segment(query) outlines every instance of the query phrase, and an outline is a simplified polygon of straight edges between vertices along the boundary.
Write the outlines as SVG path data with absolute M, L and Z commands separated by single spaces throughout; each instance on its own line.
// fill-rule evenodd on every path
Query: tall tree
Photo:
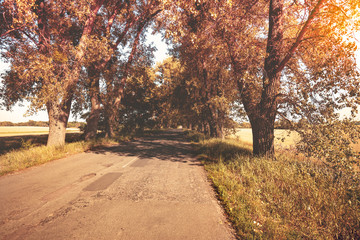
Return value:
M 180 42 L 184 38 L 190 37 L 194 47 L 200 48 L 204 45 L 197 45 L 198 39 L 206 39 L 214 45 L 221 51 L 228 50 L 226 55 L 230 62 L 230 66 L 223 66 L 231 69 L 238 86 L 238 92 L 252 126 L 253 134 L 253 154 L 274 156 L 274 122 L 277 117 L 290 118 L 310 117 L 314 124 L 318 121 L 323 122 L 336 117 L 335 111 L 345 106 L 356 106 L 359 84 L 354 55 L 355 45 L 349 37 L 350 33 L 358 30 L 359 2 L 354 0 L 348 1 L 330 1 L 320 0 L 298 1 L 283 0 L 257 1 L 231 1 L 213 2 L 177 0 L 174 7 L 169 7 L 172 18 L 176 18 L 175 23 L 169 23 L 169 30 L 168 35 Z M 190 35 L 184 30 L 184 26 L 189 26 L 195 30 Z M 201 22 L 206 28 L 196 29 Z
M 3 20 L 7 23 L 3 27 L 1 38 L 6 43 L 2 45 L 4 50 L 3 55 L 11 64 L 11 68 L 4 80 L 6 102 L 10 105 L 16 100 L 27 97 L 31 100 L 33 109 L 47 108 L 49 119 L 49 129 L 48 145 L 64 145 L 66 128 L 71 108 L 71 103 L 76 92 L 80 74 L 87 51 L 87 46 L 94 44 L 99 46 L 98 55 L 108 55 L 108 49 L 104 48 L 101 43 L 103 39 L 95 39 L 90 36 L 94 26 L 97 14 L 106 0 L 95 0 L 90 3 L 86 1 L 75 1 L 77 2 L 42 0 L 33 1 L 7 0 L 2 2 Z M 14 97 L 11 93 L 19 89 L 24 91 Z
M 88 68 L 89 78 L 89 93 L 91 100 L 91 109 L 90 114 L 87 120 L 87 127 L 85 133 L 85 139 L 95 138 L 100 114 L 103 109 L 107 124 L 106 125 L 106 135 L 111 138 L 114 134 L 114 126 L 118 108 L 120 107 L 121 100 L 128 75 L 139 50 L 144 41 L 143 35 L 147 27 L 161 11 L 160 1 L 154 0 L 148 1 L 126 1 L 118 5 L 110 5 L 103 12 L 104 24 L 100 25 L 99 30 L 93 34 L 105 36 L 109 39 L 108 44 L 113 53 L 106 58 L 102 59 L 93 58 Z M 99 86 L 99 82 L 102 77 L 106 90 L 101 92 Z M 125 57 L 125 51 L 130 48 L 130 53 Z
M 323 76 L 317 76 L 310 74 L 301 77 L 310 85 L 320 79 L 324 85 L 328 85 L 330 91 L 336 89 L 338 84 L 349 82 L 343 85 L 343 90 L 347 96 L 344 100 L 350 102 L 352 97 L 351 92 L 358 87 L 357 74 L 355 68 L 353 43 L 345 42 L 346 30 L 341 28 L 352 27 L 345 21 L 351 21 L 343 16 L 355 16 L 355 7 L 360 5 L 356 1 L 338 2 L 334 5 L 331 1 L 320 0 L 306 2 L 301 6 L 292 7 L 292 2 L 281 0 L 270 0 L 269 5 L 269 18 L 268 34 L 260 94 L 254 96 L 254 91 L 250 88 L 244 88 L 243 102 L 253 129 L 253 148 L 254 154 L 272 156 L 274 155 L 274 122 L 279 110 L 280 103 L 296 96 L 286 94 L 286 77 L 284 69 L 291 74 L 293 69 L 298 72 L 302 70 L 315 71 L 317 67 L 306 60 L 310 57 L 315 62 L 320 63 L 325 60 L 329 61 L 322 71 Z M 331 114 L 337 108 L 336 103 L 340 101 L 331 99 L 332 96 L 321 96 L 330 107 L 323 114 L 333 118 Z M 343 66 L 336 65 L 337 71 L 330 64 L 330 60 L 334 65 L 337 61 L 342 62 Z M 332 50 L 325 56 L 321 53 L 324 47 Z M 304 91 L 310 95 L 314 94 L 314 89 L 308 89 Z M 298 23 L 293 31 L 289 30 L 292 23 Z M 290 11 L 298 12 L 298 16 L 293 17 Z M 306 42 L 314 44 L 311 49 Z M 315 106 L 320 110 L 324 106 Z M 241 89 L 245 87 L 240 84 Z

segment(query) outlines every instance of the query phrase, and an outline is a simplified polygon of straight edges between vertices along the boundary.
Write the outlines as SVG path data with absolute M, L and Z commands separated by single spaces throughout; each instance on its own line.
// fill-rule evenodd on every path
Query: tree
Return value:
M 332 2 L 322 0 L 314 1 L 292 8 L 291 2 L 280 0 L 271 0 L 269 4 L 269 26 L 265 59 L 262 80 L 261 95 L 255 95 L 251 88 L 246 88 L 243 100 L 244 105 L 249 117 L 253 130 L 254 154 L 274 156 L 274 123 L 279 110 L 280 102 L 286 102 L 291 104 L 290 98 L 296 98 L 293 93 L 290 97 L 282 88 L 287 79 L 282 79 L 285 67 L 288 73 L 294 69 L 297 73 L 302 70 L 308 70 L 310 76 L 302 76 L 302 80 L 306 79 L 306 84 L 310 84 L 320 80 L 323 85 L 328 85 L 327 94 L 338 88 L 338 84 L 344 83 L 346 87 L 342 89 L 345 93 L 345 101 L 352 99 L 353 92 L 358 86 L 356 70 L 350 65 L 354 64 L 354 48 L 353 44 L 347 42 L 342 39 L 346 33 L 346 27 L 354 27 L 346 24 L 344 14 L 353 16 L 359 4 L 355 1 L 338 2 L 339 6 L 334 6 Z M 323 106 L 315 106 L 323 112 L 323 117 L 334 117 L 332 114 L 340 101 L 331 99 L 331 96 L 321 96 L 328 107 L 324 112 Z M 302 19 L 296 18 L 291 18 L 290 11 L 303 11 Z M 313 66 L 314 62 L 320 63 L 322 76 L 311 74 L 319 70 L 318 66 Z M 321 44 L 322 48 L 311 49 L 305 42 L 310 41 L 315 46 Z M 294 31 L 286 30 L 293 22 L 298 23 Z M 331 66 L 336 61 L 342 61 L 343 65 Z M 326 55 L 323 51 L 324 47 L 332 51 Z M 312 90 L 308 89 L 305 94 L 313 95 Z M 287 42 L 285 37 L 291 38 Z M 312 58 L 312 62 L 308 62 L 309 58 Z M 347 13 L 341 12 L 346 9 Z M 329 61 L 324 64 L 324 60 Z
M 355 45 L 349 37 L 351 32 L 356 31 L 360 26 L 354 19 L 358 17 L 359 2 L 354 0 L 348 1 L 327 1 L 323 0 L 301 1 L 274 0 L 266 1 L 231 1 L 211 2 L 178 0 L 168 10 L 172 17 L 176 19 L 175 23 L 169 23 L 168 36 L 181 43 L 182 39 L 189 38 L 194 48 L 203 48 L 204 42 L 199 39 L 205 39 L 222 52 L 226 51 L 224 57 L 228 61 L 219 61 L 219 64 L 231 64 L 223 67 L 232 70 L 241 100 L 251 124 L 253 133 L 253 152 L 257 155 L 264 155 L 270 157 L 274 156 L 274 124 L 277 116 L 286 119 L 308 117 L 312 122 L 317 121 L 325 122 L 336 117 L 335 111 L 345 106 L 356 107 L 358 90 L 358 74 L 355 68 L 355 60 L 354 55 Z M 190 34 L 184 30 L 184 25 L 193 30 Z M 217 54 L 211 54 L 210 58 Z
M 99 81 L 106 68 L 111 68 L 111 66 L 119 56 L 118 45 L 123 44 L 124 49 L 132 38 L 133 44 L 127 63 L 122 65 L 122 73 L 107 85 L 107 94 L 111 95 L 110 100 L 105 106 L 105 116 L 108 121 L 108 136 L 113 135 L 112 126 L 116 112 L 121 100 L 121 96 L 130 67 L 135 55 L 144 29 L 159 12 L 160 1 L 153 0 L 147 1 L 95 0 L 91 2 L 85 1 L 76 1 L 72 2 L 51 0 L 33 1 L 8 0 L 2 3 L 3 16 L 5 24 L 2 24 L 1 36 L 4 41 L 4 57 L 12 63 L 12 69 L 5 78 L 3 92 L 8 107 L 16 101 L 28 98 L 32 103 L 35 111 L 46 106 L 48 111 L 50 132 L 49 131 L 48 145 L 63 145 L 65 141 L 65 131 L 71 108 L 74 99 L 82 100 L 76 106 L 80 106 L 83 100 L 82 91 L 84 86 L 88 87 L 92 111 L 89 116 L 87 129 L 85 134 L 87 139 L 94 137 L 96 133 L 101 105 Z M 88 78 L 87 84 L 80 82 L 86 74 Z
M 106 0 L 96 0 L 89 3 L 85 1 L 75 1 L 77 2 L 41 0 L 33 1 L 7 0 L 2 2 L 2 17 L 5 23 L 2 27 L 1 34 L 3 53 L 3 57 L 11 62 L 11 69 L 4 78 L 4 98 L 8 106 L 21 99 L 28 98 L 35 110 L 46 107 L 49 117 L 49 129 L 48 145 L 64 145 L 66 128 L 74 95 L 77 93 L 80 74 L 87 51 L 87 46 L 96 45 L 99 56 L 105 57 L 110 51 L 102 44 L 104 39 L 91 38 L 91 33 L 94 27 L 97 14 Z M 13 95 L 16 90 L 18 94 Z
M 92 58 L 87 66 L 88 80 L 86 88 L 89 89 L 89 93 L 91 110 L 87 122 L 87 127 L 85 133 L 85 139 L 90 139 L 96 137 L 97 127 L 101 111 L 103 110 L 106 122 L 106 135 L 111 138 L 114 134 L 114 127 L 116 115 L 122 99 L 124 88 L 134 60 L 136 60 L 137 52 L 141 47 L 142 42 L 144 42 L 143 34 L 146 28 L 161 11 L 160 1 L 152 0 L 150 1 L 128 1 L 118 5 L 109 5 L 102 15 L 103 20 L 99 22 L 99 28 L 93 35 L 105 37 L 109 39 L 107 43 L 113 53 L 106 58 Z M 103 80 L 106 87 L 106 91 L 100 91 L 100 80 Z M 125 58 L 125 51 L 130 48 L 130 54 Z M 145 49 L 151 52 L 151 49 Z
M 118 111 L 118 116 L 119 122 L 122 127 L 122 131 L 127 133 L 135 131 L 143 132 L 145 128 L 154 128 L 156 124 L 158 113 L 158 100 L 157 90 L 158 88 L 155 83 L 155 74 L 153 68 L 146 66 L 137 66 L 127 80 L 127 84 L 124 90 L 123 100 Z
M 187 45 L 183 45 L 175 49 L 180 58 L 179 60 L 173 57 L 165 60 L 158 68 L 159 73 L 158 78 L 160 79 L 163 96 L 168 104 L 166 105 L 167 113 L 162 116 L 165 117 L 175 115 L 179 125 L 184 125 L 190 128 L 198 128 L 214 137 L 224 137 L 225 133 L 225 128 L 229 126 L 229 116 L 231 104 L 236 96 L 229 71 L 206 59 L 207 55 L 203 55 L 201 51 Z M 175 113 L 169 109 L 176 109 Z

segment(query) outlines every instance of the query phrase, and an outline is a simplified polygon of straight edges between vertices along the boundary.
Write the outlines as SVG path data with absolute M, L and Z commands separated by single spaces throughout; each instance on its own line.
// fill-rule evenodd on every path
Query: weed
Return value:
M 29 148 L 34 147 L 34 144 L 33 144 L 31 139 L 24 140 L 22 137 L 21 142 L 21 148 L 24 149 L 31 149 Z
M 187 130 L 189 131 L 185 131 L 185 135 L 186 139 L 190 140 L 188 141 L 197 142 L 202 142 L 207 139 L 209 139 L 209 137 L 202 133 L 200 133 L 195 131 Z
M 295 154 L 284 152 L 277 156 L 277 160 L 252 157 L 249 149 L 246 145 L 233 141 L 210 140 L 200 143 L 199 150 L 208 157 L 205 160 L 205 167 L 218 192 L 219 197 L 223 203 L 230 219 L 235 227 L 240 239 L 360 239 L 360 187 L 359 176 L 340 175 L 332 168 L 320 163 L 297 158 Z
M 109 139 L 101 138 L 96 140 L 86 142 L 82 141 L 66 144 L 64 146 L 56 147 L 39 146 L 35 147 L 31 147 L 31 141 L 26 141 L 24 146 L 29 146 L 23 148 L 19 150 L 14 150 L 5 154 L 0 156 L 0 176 L 9 173 L 31 167 L 32 166 L 38 165 L 57 159 L 70 155 L 83 152 L 99 146 L 118 144 L 115 140 Z

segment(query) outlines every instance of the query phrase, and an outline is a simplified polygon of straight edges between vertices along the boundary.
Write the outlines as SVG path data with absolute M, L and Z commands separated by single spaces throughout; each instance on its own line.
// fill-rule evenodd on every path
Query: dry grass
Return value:
M 296 144 L 300 139 L 300 138 L 299 134 L 293 131 L 286 130 L 282 129 L 275 129 L 275 147 L 278 149 L 294 149 Z M 240 129 L 236 129 L 236 133 L 228 137 L 231 138 L 238 139 L 238 140 L 248 144 L 251 145 L 253 141 L 252 136 L 252 132 L 251 128 L 238 128 Z M 360 152 L 360 142 L 356 144 L 352 144 L 355 151 Z
M 23 148 L 24 147 L 28 148 L 29 146 L 33 147 L 38 146 L 42 146 L 46 145 L 48 136 L 48 134 L 44 134 L 40 135 L 24 135 L 14 136 L 4 137 L 0 137 L 0 155 L 4 154 L 8 152 Z M 69 143 L 77 142 L 82 140 L 82 134 L 80 133 L 67 133 L 66 136 L 66 142 Z
M 47 127 L 40 127 L 22 126 L 0 126 L 0 137 L 22 136 L 25 135 L 37 135 L 48 134 L 49 132 L 49 128 Z M 76 128 L 67 128 L 67 133 L 79 133 L 80 131 L 80 129 Z
M 32 135 L 22 136 L 0 137 L 0 163 L 0 176 L 6 174 L 33 166 L 39 165 L 53 160 L 62 158 L 70 155 L 79 153 L 100 147 L 119 144 L 119 142 L 126 141 L 137 136 L 129 135 L 118 135 L 115 139 L 99 138 L 93 141 L 81 141 L 81 133 L 66 133 L 66 144 L 62 147 L 49 147 L 45 146 L 47 139 L 47 135 Z M 149 135 L 156 134 L 156 131 L 146 131 L 141 134 L 144 135 Z M 26 129 L 30 131 L 30 127 Z
M 3 155 L 0 155 L 0 176 L 20 170 L 45 163 L 54 160 L 59 159 L 71 155 L 79 153 L 98 147 L 106 145 L 119 144 L 115 141 L 110 139 L 97 139 L 99 140 L 89 142 L 81 141 L 65 144 L 65 146 L 59 147 L 35 146 L 37 147 L 32 146 L 31 143 L 27 145 L 25 143 L 22 149 L 18 150 L 14 150 Z
M 240 239 L 360 239 L 360 191 L 359 176 L 342 175 L 332 169 L 320 164 L 298 157 L 291 151 L 285 151 L 277 156 L 277 160 L 273 160 L 253 157 L 248 143 L 243 143 L 233 139 L 224 141 L 213 139 L 199 143 L 199 150 L 209 177 L 216 187 L 219 198 L 224 205 L 225 209 L 237 232 Z

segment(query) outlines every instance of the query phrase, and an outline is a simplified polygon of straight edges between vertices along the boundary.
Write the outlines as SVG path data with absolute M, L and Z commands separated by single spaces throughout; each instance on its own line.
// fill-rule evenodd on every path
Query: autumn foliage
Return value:
M 290 126 L 301 132 L 305 144 L 313 142 L 311 134 L 317 134 L 310 126 L 329 126 L 339 120 L 337 111 L 349 106 L 355 116 L 359 99 L 359 76 L 355 60 L 356 43 L 353 36 L 359 29 L 359 0 L 312 0 L 298 1 L 290 0 L 250 1 L 240 0 L 214 1 L 192 0 L 151 0 L 137 1 L 103 0 L 84 1 L 40 0 L 32 1 L 6 0 L 1 2 L 1 43 L 2 55 L 11 65 L 11 69 L 3 76 L 2 98 L 6 107 L 25 99 L 31 101 L 33 111 L 46 108 L 49 115 L 50 134 L 48 145 L 64 144 L 66 126 L 71 110 L 76 114 L 85 114 L 87 121 L 85 135 L 87 139 L 95 138 L 99 126 L 103 125 L 107 136 L 113 136 L 120 123 L 130 123 L 131 116 L 142 115 L 135 121 L 150 122 L 159 127 L 181 125 L 197 129 L 212 136 L 222 137 L 233 124 L 232 116 L 245 116 L 251 124 L 253 133 L 253 154 L 274 157 L 274 134 L 275 120 L 288 121 Z M 153 46 L 146 46 L 146 33 L 148 29 L 161 33 L 170 44 L 172 57 L 155 68 L 152 61 Z M 350 128 L 344 123 L 338 133 L 356 138 L 356 128 Z M 139 94 L 145 78 L 151 89 Z M 299 120 L 307 129 L 297 129 Z M 144 108 L 152 109 L 144 112 Z M 311 149 L 305 146 L 301 149 Z

